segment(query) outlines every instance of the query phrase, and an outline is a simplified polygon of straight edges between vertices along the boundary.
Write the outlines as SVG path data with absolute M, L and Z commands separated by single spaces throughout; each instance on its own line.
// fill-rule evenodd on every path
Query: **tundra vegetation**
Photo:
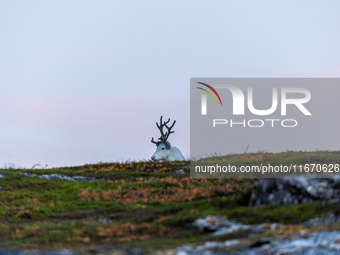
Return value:
M 300 225 L 303 221 L 333 213 L 340 214 L 340 204 L 319 202 L 310 204 L 252 207 L 248 206 L 251 190 L 256 179 L 190 179 L 188 168 L 190 161 L 175 161 L 153 162 L 103 163 L 73 167 L 66 167 L 46 169 L 0 169 L 0 234 L 1 246 L 13 249 L 69 248 L 83 252 L 98 246 L 137 247 L 151 254 L 156 250 L 171 249 L 187 243 L 201 244 L 207 241 L 222 241 L 238 238 L 249 238 L 255 240 L 260 237 L 284 233 L 290 237 L 302 230 L 307 231 L 320 230 L 320 226 L 307 228 Z M 260 152 L 228 155 L 223 158 L 236 166 L 247 165 L 274 164 L 272 165 L 338 162 L 340 152 L 320 151 L 312 152 L 289 151 L 276 154 Z M 269 229 L 250 238 L 245 231 L 218 237 L 200 231 L 191 224 L 194 220 L 209 215 L 220 215 L 244 224 L 281 223 L 281 227 L 274 230 Z M 95 178 L 97 181 L 74 181 L 59 179 L 50 180 L 22 175 L 22 173 L 41 175 L 46 174 L 61 174 L 69 176 L 81 176 Z M 327 229 L 340 229 L 340 225 L 334 224 Z M 186 170 L 185 174 L 173 173 L 178 169 Z

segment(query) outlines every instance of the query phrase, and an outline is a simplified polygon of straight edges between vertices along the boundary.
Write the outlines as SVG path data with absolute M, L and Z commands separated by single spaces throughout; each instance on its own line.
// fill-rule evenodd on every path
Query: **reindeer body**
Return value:
M 170 119 L 162 124 L 162 117 L 161 115 L 160 122 L 160 126 L 156 121 L 156 124 L 161 133 L 161 137 L 160 138 L 159 137 L 157 142 L 152 138 L 151 142 L 156 144 L 157 148 L 155 152 L 152 156 L 151 159 L 154 161 L 164 160 L 168 161 L 185 160 L 185 159 L 180 150 L 176 147 L 172 147 L 170 143 L 167 140 L 170 134 L 175 132 L 171 130 L 174 125 L 176 121 L 175 120 L 171 127 L 166 126 L 168 122 L 169 124 Z M 163 127 L 166 127 L 168 131 L 165 134 L 163 131 Z
M 177 147 L 172 147 L 171 144 L 169 149 L 169 146 L 167 144 L 163 143 L 162 143 L 158 145 L 156 150 L 155 153 L 151 156 L 152 160 L 156 161 L 161 160 L 172 161 L 181 160 L 185 160 L 185 159 L 181 152 Z M 171 143 L 167 142 L 165 142 L 169 144 Z

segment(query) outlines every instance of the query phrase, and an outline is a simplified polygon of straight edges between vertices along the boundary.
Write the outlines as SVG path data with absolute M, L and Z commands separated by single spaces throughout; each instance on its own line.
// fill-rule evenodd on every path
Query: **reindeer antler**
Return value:
M 170 117 L 166 122 L 162 123 L 162 117 L 164 116 L 161 116 L 160 119 L 160 123 L 159 125 L 156 121 L 156 124 L 159 130 L 160 130 L 161 136 L 161 137 L 157 139 L 159 140 L 158 142 L 154 141 L 154 138 L 152 138 L 151 142 L 156 144 L 157 146 L 161 143 L 165 143 L 166 142 L 168 138 L 171 133 L 174 133 L 174 131 L 171 131 L 171 130 L 176 122 L 176 119 L 173 123 L 169 128 L 167 125 L 170 121 Z M 163 127 L 165 127 L 167 128 L 167 132 L 165 134 L 163 131 Z

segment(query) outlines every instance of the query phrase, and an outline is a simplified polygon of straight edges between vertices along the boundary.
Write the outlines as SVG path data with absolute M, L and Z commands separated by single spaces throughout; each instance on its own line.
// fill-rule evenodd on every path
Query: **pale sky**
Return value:
M 299 1 L 295 0 L 269 1 L 225 1 L 84 1 L 29 1 L 1 0 L 0 5 L 0 122 L 2 126 L 0 154 L 0 167 L 22 167 L 31 168 L 35 163 L 50 167 L 79 165 L 90 163 L 149 159 L 156 147 L 150 141 L 152 137 L 158 138 L 159 132 L 155 124 L 161 115 L 177 121 L 169 140 L 173 146 L 179 147 L 186 158 L 190 156 L 190 113 L 190 97 L 189 92 L 190 78 L 205 77 L 340 77 L 340 36 L 339 1 Z

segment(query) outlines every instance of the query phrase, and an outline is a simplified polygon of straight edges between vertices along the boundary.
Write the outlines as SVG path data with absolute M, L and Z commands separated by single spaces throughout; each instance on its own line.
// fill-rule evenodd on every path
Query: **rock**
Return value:
M 58 174 L 46 174 L 40 175 L 34 174 L 22 173 L 22 175 L 32 177 L 36 177 L 44 179 L 49 179 L 47 180 L 54 179 L 63 179 L 71 181 L 95 181 L 95 179 L 93 178 L 81 176 L 75 176 L 71 177 L 66 175 Z
M 270 230 L 274 230 L 279 229 L 282 225 L 283 224 L 277 223 L 272 223 L 270 226 Z
M 21 254 L 24 255 L 81 255 L 81 253 L 80 253 L 66 249 L 62 249 L 60 250 L 27 250 L 22 252 Z
M 179 174 L 185 174 L 185 171 L 182 169 L 177 169 L 172 173 Z
M 335 223 L 339 223 L 340 221 L 340 215 L 332 214 L 331 214 L 328 216 L 323 218 L 319 218 L 311 219 L 303 223 L 302 225 L 306 227 L 314 227 L 320 225 L 331 225 Z
M 24 254 L 23 252 L 19 252 L 10 250 L 3 248 L 0 247 L 0 255 L 24 255 Z
M 219 249 L 225 249 L 235 245 L 237 245 L 241 242 L 238 240 L 228 240 L 224 242 L 207 242 L 202 245 L 195 246 L 191 245 L 184 245 L 177 248 L 177 250 L 176 255 L 225 255 L 230 254 L 223 251 L 219 251 Z
M 171 249 L 169 250 L 159 250 L 154 252 L 154 255 L 176 255 L 177 252 L 176 249 Z
M 270 205 L 279 205 L 310 203 L 316 201 L 332 200 L 334 202 L 340 202 L 340 178 L 310 178 L 300 177 L 298 178 L 293 178 L 269 179 L 267 178 L 261 179 L 254 184 L 249 205 L 253 206 Z
M 135 248 L 124 248 L 106 247 L 97 247 L 89 251 L 93 254 L 106 255 L 145 255 L 145 253 Z
M 246 225 L 238 223 L 225 219 L 221 217 L 211 216 L 207 216 L 206 218 L 202 219 L 200 218 L 195 220 L 193 224 L 195 226 L 200 230 L 211 232 L 216 236 L 221 235 L 229 234 L 237 232 L 244 230 L 254 231 L 257 232 L 262 231 L 262 226 L 258 225 Z
M 320 232 L 312 233 L 308 238 L 299 237 L 286 241 L 273 242 L 269 245 L 265 245 L 259 248 L 251 249 L 235 254 L 250 254 L 254 255 L 267 254 L 294 254 L 298 255 L 311 254 L 340 254 L 340 245 L 336 243 L 340 238 L 340 231 L 335 231 L 333 232 Z
M 0 255 L 81 255 L 84 253 L 80 253 L 70 250 L 66 249 L 56 250 L 30 250 L 16 251 L 10 250 L 3 248 L 0 247 Z M 139 250 L 140 249 L 130 248 L 126 248 L 104 247 L 97 247 L 90 250 L 90 253 L 94 254 L 103 255 L 145 255 L 145 253 Z
M 104 223 L 108 223 L 113 221 L 108 218 L 104 218 L 100 217 L 99 219 L 98 217 L 98 222 Z
M 340 231 L 334 231 L 332 232 L 316 232 L 311 234 L 307 237 L 296 237 L 291 240 L 281 241 L 274 241 L 271 239 L 258 241 L 253 244 L 252 248 L 234 251 L 228 251 L 230 252 L 223 251 L 223 243 L 215 242 L 207 242 L 206 244 L 198 246 L 188 245 L 178 247 L 176 255 L 224 255 L 228 254 L 233 255 L 276 255 L 274 254 L 297 255 L 336 255 L 340 254 Z M 233 245 L 242 245 L 242 242 L 238 240 L 230 240 L 235 241 Z

